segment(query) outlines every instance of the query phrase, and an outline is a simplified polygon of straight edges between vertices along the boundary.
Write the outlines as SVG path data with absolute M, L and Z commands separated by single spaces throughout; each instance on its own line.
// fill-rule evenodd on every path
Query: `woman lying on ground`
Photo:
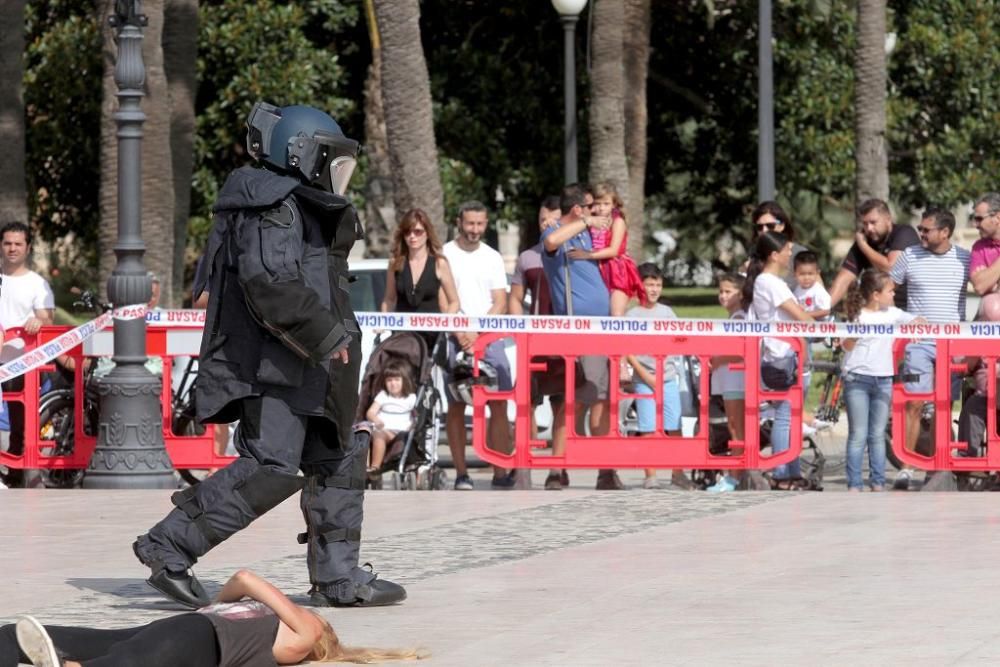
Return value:
M 165 618 L 139 627 L 112 630 L 42 625 L 31 616 L 21 616 L 16 625 L 0 627 L 0 667 L 16 667 L 19 662 L 29 662 L 36 667 L 119 667 L 137 665 L 145 667 L 253 667 L 300 664 L 305 661 L 366 663 L 424 658 L 425 654 L 416 650 L 392 650 L 344 647 L 328 622 L 319 615 L 295 604 L 273 585 L 248 570 L 240 570 L 224 585 L 214 604 L 198 611 Z

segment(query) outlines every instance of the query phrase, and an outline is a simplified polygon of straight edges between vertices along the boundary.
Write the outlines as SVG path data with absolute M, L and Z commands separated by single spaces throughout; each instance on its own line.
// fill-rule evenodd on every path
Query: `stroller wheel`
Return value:
M 409 472 L 405 474 L 403 482 L 403 488 L 406 490 L 418 490 L 418 480 L 416 472 Z
M 392 483 L 392 490 L 400 490 L 403 488 L 402 481 L 401 477 L 399 473 L 394 471 L 391 475 Z
M 430 479 L 430 490 L 443 490 L 447 488 L 448 484 L 448 477 L 446 471 L 434 467 L 429 473 Z

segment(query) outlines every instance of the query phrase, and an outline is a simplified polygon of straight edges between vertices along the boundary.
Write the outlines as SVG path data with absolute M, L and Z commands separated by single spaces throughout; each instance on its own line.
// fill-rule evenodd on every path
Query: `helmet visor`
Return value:
M 357 165 L 357 160 L 352 156 L 338 156 L 329 162 L 329 175 L 331 192 L 338 195 L 344 195 L 351 178 Z

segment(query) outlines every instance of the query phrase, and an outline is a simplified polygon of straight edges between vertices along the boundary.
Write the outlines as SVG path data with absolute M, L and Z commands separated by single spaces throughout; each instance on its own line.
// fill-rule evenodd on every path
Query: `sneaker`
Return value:
M 499 477 L 493 477 L 491 484 L 491 488 L 495 490 L 509 490 L 514 488 L 516 484 L 516 479 L 514 473 L 507 473 L 509 474 Z
M 812 426 L 808 424 L 802 423 L 802 433 L 803 437 L 808 437 L 814 435 L 818 430 Z
M 41 623 L 32 616 L 24 615 L 17 620 L 16 627 L 16 635 L 19 647 L 35 667 L 59 667 L 63 664 L 49 634 Z
M 904 491 L 908 490 L 913 476 L 913 471 L 909 468 L 904 468 L 897 473 L 893 486 L 894 490 L 900 490 Z
M 829 429 L 833 428 L 834 424 L 833 422 L 819 419 L 814 419 L 811 423 L 812 428 L 813 428 L 817 431 L 829 430 Z
M 473 490 L 474 486 L 472 481 L 468 474 L 467 474 L 457 476 L 454 485 L 454 490 L 464 491 L 465 490 Z
M 710 493 L 726 493 L 735 491 L 737 487 L 737 481 L 729 475 L 721 475 L 715 484 L 707 488 L 706 491 Z
M 568 473 L 566 469 L 562 469 L 560 476 L 560 484 L 564 487 L 568 487 L 570 484 Z
M 560 479 L 561 475 L 557 474 L 550 473 L 547 477 L 544 483 L 544 490 L 562 490 L 563 486 Z
M 643 488 L 653 490 L 663 488 L 656 477 L 646 477 L 643 482 Z
M 883 485 L 879 484 L 873 484 L 871 487 L 871 492 L 882 492 L 885 490 Z

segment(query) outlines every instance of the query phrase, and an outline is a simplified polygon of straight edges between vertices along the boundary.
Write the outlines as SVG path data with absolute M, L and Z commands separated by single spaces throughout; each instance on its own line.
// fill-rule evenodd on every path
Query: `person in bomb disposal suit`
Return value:
M 193 608 L 208 604 L 210 599 L 190 568 L 199 557 L 299 490 L 307 531 L 297 537 L 307 548 L 311 603 L 318 606 L 377 606 L 402 601 L 407 595 L 402 587 L 358 566 L 369 433 L 353 430 L 360 362 L 360 333 L 349 302 L 347 255 L 362 232 L 355 210 L 343 195 L 356 163 L 358 143 L 345 137 L 337 123 L 327 114 L 306 106 L 277 107 L 258 101 L 248 117 L 247 149 L 265 168 L 241 167 L 229 175 L 214 206 L 215 218 L 194 298 L 207 289 L 209 295 L 198 377 L 198 419 L 207 424 L 240 421 L 235 438 L 240 458 L 199 484 L 171 496 L 175 509 L 132 545 L 137 558 L 152 570 L 148 583 L 169 598 Z

